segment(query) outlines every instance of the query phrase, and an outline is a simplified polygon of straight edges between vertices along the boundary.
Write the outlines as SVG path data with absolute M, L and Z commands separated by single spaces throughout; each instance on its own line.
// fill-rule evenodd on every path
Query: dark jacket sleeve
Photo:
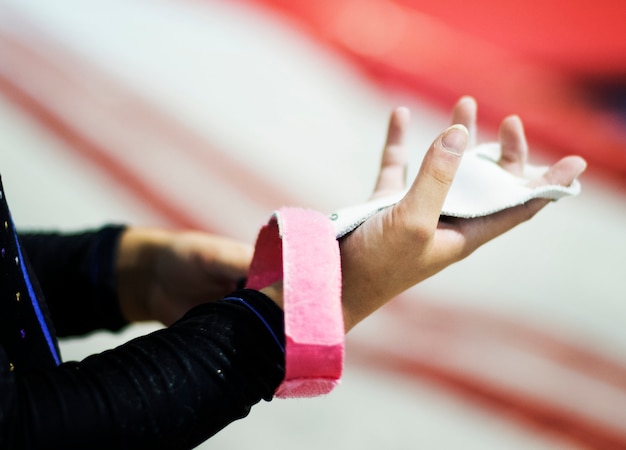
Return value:
M 120 330 L 126 323 L 121 313 L 115 288 L 114 265 L 119 239 L 124 227 L 120 226 L 108 226 L 96 230 L 72 234 L 48 233 L 19 233 L 20 241 L 45 297 L 57 334 L 61 337 L 72 335 L 80 335 L 98 329 Z
M 115 349 L 89 357 L 81 362 L 64 363 L 57 368 L 20 373 L 9 371 L 5 356 L 0 349 L 0 448 L 25 449 L 182 449 L 193 448 L 231 422 L 247 415 L 251 407 L 262 399 L 270 400 L 284 375 L 284 332 L 282 311 L 268 298 L 256 291 L 243 290 L 232 294 L 243 301 L 222 300 L 197 306 L 171 327 L 131 341 Z

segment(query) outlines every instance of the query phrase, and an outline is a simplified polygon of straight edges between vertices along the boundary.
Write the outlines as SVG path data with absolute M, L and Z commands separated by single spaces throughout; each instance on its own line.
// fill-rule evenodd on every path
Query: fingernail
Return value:
M 450 127 L 443 136 L 441 141 L 444 151 L 445 151 L 456 156 L 461 156 L 468 142 L 469 134 L 465 126 L 457 124 Z

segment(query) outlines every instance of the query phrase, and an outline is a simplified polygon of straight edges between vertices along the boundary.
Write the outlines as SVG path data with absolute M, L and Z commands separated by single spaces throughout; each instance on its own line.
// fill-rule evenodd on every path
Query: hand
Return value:
M 128 228 L 121 237 L 116 266 L 119 299 L 123 315 L 128 321 L 156 320 L 166 325 L 170 325 L 197 304 L 219 299 L 233 291 L 238 281 L 247 275 L 253 252 L 252 246 L 227 238 L 200 232 L 173 232 L 162 230 L 139 228 Z
M 532 217 L 550 201 L 542 199 L 534 199 L 525 204 L 487 216 L 473 219 L 460 219 L 440 217 L 441 210 L 464 150 L 474 144 L 476 123 L 476 103 L 471 97 L 464 97 L 454 106 L 452 126 L 443 132 L 433 143 L 425 156 L 419 172 L 407 194 L 399 203 L 378 213 L 340 241 L 342 264 L 342 298 L 346 331 L 394 297 L 453 263 L 466 257 L 483 244 Z M 403 141 L 409 122 L 409 110 L 400 107 L 391 116 L 380 172 L 373 197 L 383 196 L 404 189 L 407 156 Z M 499 163 L 501 167 L 517 175 L 522 175 L 528 151 L 522 124 L 517 116 L 509 116 L 501 123 L 499 137 L 502 153 Z M 550 167 L 542 177 L 528 182 L 534 187 L 546 184 L 568 185 L 586 169 L 586 163 L 582 158 L 571 156 L 562 159 Z

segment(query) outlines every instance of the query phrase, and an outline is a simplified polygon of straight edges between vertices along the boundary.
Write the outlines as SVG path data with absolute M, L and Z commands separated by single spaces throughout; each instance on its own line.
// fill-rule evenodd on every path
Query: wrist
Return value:
M 278 306 L 283 310 L 283 281 L 281 280 L 259 290 L 274 302 Z

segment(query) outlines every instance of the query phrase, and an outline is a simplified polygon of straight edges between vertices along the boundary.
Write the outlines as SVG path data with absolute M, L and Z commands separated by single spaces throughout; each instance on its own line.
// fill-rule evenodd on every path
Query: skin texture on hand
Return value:
M 253 252 L 253 248 L 249 245 L 232 239 L 201 232 L 176 232 L 144 228 L 128 228 L 120 239 L 116 268 L 119 300 L 124 317 L 130 321 L 156 320 L 168 326 L 181 317 L 191 308 L 201 303 L 221 298 L 235 290 L 237 282 L 247 275 Z
M 393 206 L 377 213 L 358 228 L 340 240 L 342 267 L 342 301 L 346 332 L 394 297 L 453 263 L 466 257 L 483 244 L 532 217 L 551 201 L 540 199 L 487 216 L 471 219 L 459 219 L 439 216 L 465 148 L 476 145 L 476 102 L 470 97 L 464 97 L 454 106 L 451 126 L 435 139 L 425 156 L 419 172 L 404 198 Z M 122 236 L 117 261 L 118 291 L 123 314 L 129 321 L 158 320 L 168 326 L 195 305 L 220 298 L 234 290 L 237 281 L 246 276 L 254 252 L 251 246 L 229 239 L 200 232 L 174 232 L 130 227 Z M 391 115 L 378 178 L 372 199 L 405 190 L 408 152 L 403 142 L 411 119 L 407 108 L 398 108 Z M 509 116 L 503 120 L 498 134 L 502 152 L 499 166 L 516 175 L 521 175 L 528 158 L 528 148 L 521 120 L 516 116 Z M 582 158 L 571 156 L 562 159 L 550 167 L 543 176 L 529 182 L 530 187 L 552 184 L 568 185 L 586 169 L 586 163 Z M 278 282 L 261 290 L 282 308 L 282 283 Z
M 487 216 L 471 219 L 440 217 L 441 209 L 465 148 L 475 143 L 476 103 L 471 97 L 464 97 L 454 107 L 451 127 L 438 136 L 426 154 L 420 170 L 406 196 L 397 204 L 378 213 L 340 241 L 343 285 L 342 298 L 346 331 L 402 292 L 456 262 L 466 257 L 483 244 L 534 216 L 550 200 L 534 199 L 522 205 Z M 392 113 L 379 176 L 373 197 L 387 195 L 404 188 L 407 159 L 407 151 L 403 144 L 409 121 L 409 111 L 400 107 Z M 516 115 L 503 119 L 499 134 L 502 154 L 499 165 L 514 174 L 521 174 L 528 156 L 528 150 L 521 120 Z M 548 184 L 568 185 L 586 169 L 586 163 L 582 158 L 571 156 L 562 159 L 550 167 L 542 177 L 528 182 L 533 187 Z

